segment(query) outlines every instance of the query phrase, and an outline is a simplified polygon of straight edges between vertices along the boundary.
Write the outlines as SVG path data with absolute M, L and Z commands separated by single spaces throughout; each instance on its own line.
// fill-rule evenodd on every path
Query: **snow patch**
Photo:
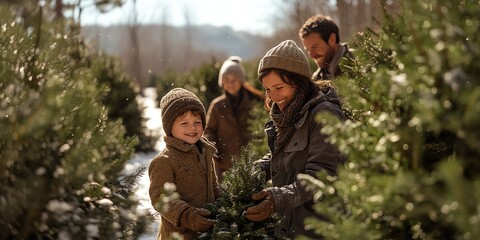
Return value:
M 143 93 L 143 97 L 138 98 L 139 103 L 143 109 L 143 115 L 146 119 L 146 126 L 148 130 L 160 133 L 159 138 L 155 146 L 156 151 L 147 153 L 138 152 L 128 162 L 123 169 L 124 173 L 132 173 L 142 166 L 148 168 L 151 160 L 159 151 L 165 147 L 163 139 L 164 132 L 162 127 L 161 118 L 161 111 L 157 105 L 157 96 L 155 88 L 146 88 Z M 157 212 L 153 207 L 150 201 L 149 194 L 149 187 L 150 183 L 147 171 L 144 171 L 139 178 L 138 184 L 135 189 L 135 195 L 139 202 L 139 206 L 138 211 L 141 212 L 145 211 L 154 214 L 156 219 L 150 226 L 147 233 L 144 234 L 138 239 L 143 240 L 155 240 L 156 238 L 160 220 Z

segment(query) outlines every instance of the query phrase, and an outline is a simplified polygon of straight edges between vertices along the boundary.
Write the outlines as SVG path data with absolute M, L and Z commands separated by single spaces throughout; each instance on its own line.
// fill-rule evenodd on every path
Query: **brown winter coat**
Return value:
M 150 181 L 149 191 L 151 202 L 154 207 L 161 215 L 161 219 L 159 231 L 157 239 L 168 239 L 172 233 L 178 232 L 184 235 L 184 239 L 191 239 L 195 236 L 195 232 L 188 230 L 181 226 L 181 216 L 184 210 L 190 207 L 204 207 L 206 203 L 212 203 L 221 193 L 219 188 L 214 170 L 213 156 L 215 151 L 213 144 L 204 138 L 198 141 L 196 145 L 191 145 L 173 137 L 169 136 L 165 136 L 166 148 L 153 158 L 151 162 L 148 170 Z M 163 189 L 164 183 L 174 183 L 180 196 L 179 198 L 170 202 L 170 206 L 168 210 L 163 212 L 159 206 L 155 206 L 158 201 Z M 197 147 L 197 145 L 201 146 L 202 152 Z
M 236 116 L 233 107 L 225 91 L 223 94 L 212 101 L 208 110 L 206 119 L 207 123 L 204 135 L 207 139 L 215 143 L 217 154 L 215 157 L 215 163 L 218 170 L 224 171 L 229 169 L 232 165 L 231 161 L 232 157 L 238 158 L 241 153 L 241 148 L 249 143 L 251 139 L 251 134 L 248 128 L 248 121 L 254 117 L 249 113 L 256 101 L 259 101 L 259 97 L 243 88 L 242 89 L 243 98 L 238 106 Z

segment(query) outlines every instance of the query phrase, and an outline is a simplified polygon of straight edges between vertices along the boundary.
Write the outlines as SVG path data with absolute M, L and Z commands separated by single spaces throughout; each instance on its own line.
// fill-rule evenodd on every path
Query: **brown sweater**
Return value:
M 191 239 L 197 234 L 181 226 L 181 216 L 184 210 L 190 207 L 203 207 L 207 203 L 212 203 L 221 193 L 214 170 L 213 156 L 215 152 L 214 145 L 204 138 L 200 140 L 194 145 L 188 144 L 180 140 L 170 136 L 165 137 L 166 148 L 153 158 L 151 162 L 148 170 L 150 181 L 149 193 L 152 205 L 161 215 L 161 219 L 159 231 L 157 239 L 168 239 L 172 233 L 177 232 L 184 235 L 184 239 Z M 170 207 L 164 212 L 156 205 L 162 192 L 165 183 L 174 183 L 180 196 L 178 199 L 169 202 Z M 197 146 L 200 146 L 200 151 Z

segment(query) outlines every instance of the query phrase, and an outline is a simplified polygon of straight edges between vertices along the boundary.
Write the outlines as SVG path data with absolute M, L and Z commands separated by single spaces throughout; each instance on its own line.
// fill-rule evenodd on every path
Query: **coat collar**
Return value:
M 214 147 L 213 143 L 209 142 L 205 137 L 203 137 L 195 144 L 189 144 L 181 140 L 171 136 L 164 136 L 164 140 L 167 146 L 169 146 L 177 149 L 183 152 L 195 151 L 199 151 L 197 147 L 197 145 L 201 148 L 203 149 L 208 146 L 212 148 Z
M 302 108 L 299 113 L 299 114 L 303 116 L 295 123 L 295 128 L 298 129 L 301 127 L 302 127 L 306 120 L 310 109 L 314 106 L 324 101 L 326 101 L 328 100 L 326 95 L 321 91 L 319 91 L 317 96 L 309 100 Z
M 336 77 L 338 66 L 342 57 L 348 52 L 348 48 L 346 44 L 341 44 L 339 48 L 331 62 L 329 63 L 328 68 L 329 76 L 330 74 L 329 79 L 333 79 L 335 75 Z
M 196 146 L 196 144 L 201 144 L 201 140 L 200 140 L 195 144 L 189 144 L 181 140 L 171 136 L 166 136 L 165 135 L 164 140 L 167 146 L 169 146 L 179 150 L 183 152 L 188 152 L 193 150 L 194 151 L 198 151 L 198 149 Z

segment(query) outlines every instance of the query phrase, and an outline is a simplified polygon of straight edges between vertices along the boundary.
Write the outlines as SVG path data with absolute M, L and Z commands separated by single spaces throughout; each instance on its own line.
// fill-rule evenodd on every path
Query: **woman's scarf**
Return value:
M 276 136 L 277 141 L 276 142 L 277 146 L 281 146 L 286 140 L 290 138 L 294 131 L 295 130 L 293 126 L 297 120 L 301 117 L 300 113 L 299 113 L 303 106 L 306 98 L 304 94 L 297 90 L 292 99 L 290 103 L 285 107 L 283 111 L 281 111 L 276 103 L 273 104 L 270 113 L 271 118 L 275 124 L 276 128 L 277 138 Z

